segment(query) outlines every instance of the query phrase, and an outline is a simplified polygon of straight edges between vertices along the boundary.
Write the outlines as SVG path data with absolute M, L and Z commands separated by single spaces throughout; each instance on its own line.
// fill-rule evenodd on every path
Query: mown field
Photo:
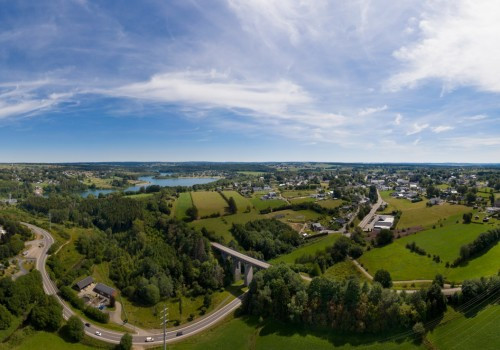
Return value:
M 307 254 L 314 255 L 318 251 L 324 250 L 327 246 L 332 246 L 335 241 L 342 235 L 339 234 L 333 234 L 326 236 L 322 237 L 310 242 L 311 243 L 306 243 L 288 254 L 282 255 L 270 261 L 271 264 L 276 264 L 282 262 L 290 264 L 294 264 L 296 259 L 302 256 Z
M 285 324 L 274 321 L 267 321 L 259 322 L 256 318 L 246 317 L 228 319 L 218 326 L 204 332 L 197 336 L 176 344 L 171 345 L 169 349 L 180 350 L 216 350 L 229 348 L 233 350 L 268 350 L 313 349 L 317 350 L 336 349 L 340 350 L 357 349 L 385 350 L 400 349 L 424 349 L 423 346 L 416 345 L 409 339 L 404 339 L 398 342 L 390 341 L 383 341 L 390 335 L 384 334 L 374 335 L 342 334 L 329 330 L 317 330 L 294 324 Z
M 469 261 L 466 265 L 455 268 L 445 268 L 445 262 L 451 262 L 459 256 L 459 250 L 462 245 L 471 242 L 481 233 L 495 227 L 495 225 L 469 224 L 456 223 L 460 216 L 454 216 L 443 222 L 443 226 L 435 229 L 430 229 L 396 240 L 391 244 L 381 248 L 375 248 L 365 252 L 359 260 L 372 275 L 377 269 L 385 269 L 389 271 L 393 279 L 398 280 L 427 279 L 433 279 L 436 274 L 441 273 L 450 281 L 460 281 L 471 278 L 496 274 L 499 268 L 498 261 L 500 261 L 500 245 L 496 245 L 484 254 Z M 434 262 L 431 258 L 413 253 L 406 249 L 405 244 L 415 242 L 418 246 L 423 248 L 431 255 L 439 255 L 442 261 L 441 263 Z
M 173 210 L 172 211 L 174 214 L 176 218 L 181 220 L 185 218 L 186 216 L 186 210 L 192 207 L 192 203 L 191 194 L 188 192 L 184 192 L 179 194 L 179 198 L 174 202 Z
M 314 190 L 288 190 L 282 191 L 281 195 L 286 198 L 304 197 L 317 193 L 317 191 L 313 189 Z
M 246 211 L 248 207 L 252 208 L 252 204 L 248 199 L 244 197 L 236 191 L 223 191 L 223 193 L 226 197 L 228 200 L 231 196 L 234 199 L 236 204 L 238 213 L 242 213 Z
M 198 215 L 201 217 L 208 216 L 217 213 L 223 215 L 227 206 L 227 203 L 224 199 L 218 192 L 208 191 L 201 191 L 199 192 L 191 192 L 191 195 L 193 203 L 198 209 Z
M 86 345 L 79 343 L 73 343 L 67 342 L 57 335 L 58 334 L 41 331 L 42 332 L 36 332 L 25 337 L 18 346 L 12 347 L 12 349 L 21 350 L 46 349 L 55 350 L 87 350 L 98 349 L 98 347 Z
M 301 223 L 309 221 L 314 221 L 319 219 L 322 216 L 316 212 L 309 210 L 301 210 L 297 211 L 289 210 L 281 210 L 264 215 L 269 218 L 275 218 L 283 222 L 294 222 Z
M 430 227 L 435 224 L 441 219 L 447 218 L 453 215 L 462 214 L 471 210 L 472 209 L 462 205 L 452 205 L 447 203 L 430 207 L 426 206 L 427 199 L 414 203 L 405 199 L 396 199 L 390 196 L 391 191 L 381 191 L 381 197 L 389 204 L 384 212 L 390 212 L 393 210 L 401 210 L 402 214 L 396 228 L 406 228 L 416 226 Z

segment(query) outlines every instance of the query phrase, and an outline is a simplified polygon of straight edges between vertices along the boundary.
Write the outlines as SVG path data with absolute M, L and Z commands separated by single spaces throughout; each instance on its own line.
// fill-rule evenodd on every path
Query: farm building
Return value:
M 101 283 L 97 283 L 97 284 L 93 290 L 95 292 L 107 298 L 115 297 L 116 295 L 116 290 L 108 286 Z
M 375 229 L 389 229 L 393 226 L 394 222 L 394 216 L 386 215 L 379 215 L 373 227 Z
M 323 229 L 322 225 L 319 223 L 312 223 L 311 225 L 311 229 L 314 231 L 322 231 Z
M 94 282 L 93 277 L 89 276 L 76 283 L 76 286 L 80 291 L 88 286 Z

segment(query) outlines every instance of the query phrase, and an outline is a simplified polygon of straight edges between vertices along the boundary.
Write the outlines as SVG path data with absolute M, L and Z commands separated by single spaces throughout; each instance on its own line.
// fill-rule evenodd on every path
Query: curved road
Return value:
M 178 328 L 173 331 L 167 332 L 167 341 L 168 343 L 195 335 L 196 333 L 200 332 L 218 322 L 231 313 L 240 306 L 245 295 L 245 293 L 232 301 L 228 304 L 196 322 L 181 328 Z M 63 317 L 66 319 L 75 314 L 71 308 L 57 295 L 57 288 L 54 283 L 50 278 L 45 268 L 48 256 L 47 251 L 54 242 L 54 240 L 50 233 L 43 229 L 27 223 L 23 223 L 34 232 L 42 237 L 44 245 L 36 262 L 36 269 L 40 271 L 42 276 L 44 290 L 46 294 L 55 296 L 63 308 Z M 110 343 L 119 343 L 123 333 L 113 331 L 91 324 L 90 327 L 85 327 L 85 333 L 90 336 Z M 163 343 L 163 333 L 156 334 L 141 335 L 132 335 L 134 344 L 149 345 L 158 345 Z M 146 343 L 146 336 L 154 337 L 154 342 Z M 101 332 L 101 336 L 95 335 L 96 331 Z M 183 335 L 176 336 L 180 331 Z

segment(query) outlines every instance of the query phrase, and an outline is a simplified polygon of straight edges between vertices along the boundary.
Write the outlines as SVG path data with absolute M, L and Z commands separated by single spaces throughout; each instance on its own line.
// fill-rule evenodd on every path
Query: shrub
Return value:
M 389 272 L 387 270 L 381 269 L 379 270 L 377 270 L 374 276 L 374 280 L 375 282 L 379 282 L 384 288 L 390 288 L 392 285 L 392 279 Z
M 77 316 L 73 315 L 68 319 L 67 324 L 63 327 L 63 332 L 71 341 L 78 342 L 82 340 L 84 336 L 84 327 L 82 322 Z
M 101 311 L 93 307 L 87 306 L 84 310 L 84 314 L 88 317 L 92 319 L 101 323 L 108 323 L 109 321 L 109 314 L 101 312 Z

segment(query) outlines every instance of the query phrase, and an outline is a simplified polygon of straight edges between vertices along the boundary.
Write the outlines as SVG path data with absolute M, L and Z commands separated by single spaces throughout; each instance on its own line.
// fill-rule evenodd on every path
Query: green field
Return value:
M 13 347 L 13 349 L 20 350 L 45 349 L 56 350 L 89 350 L 103 348 L 111 349 L 112 347 L 104 343 L 99 342 L 89 337 L 88 342 L 92 344 L 96 344 L 99 343 L 99 347 L 86 345 L 79 343 L 73 343 L 67 342 L 55 333 L 51 333 L 43 331 L 40 331 L 25 337 L 19 345 Z
M 500 334 L 499 330 L 500 314 L 500 305 L 490 305 L 481 310 L 473 317 L 467 317 L 463 314 L 459 314 L 450 308 L 441 324 L 433 330 L 427 335 L 427 339 L 438 349 L 461 349 L 465 350 L 469 349 L 494 350 L 498 349 L 500 345 Z M 446 322 L 448 318 L 454 318 L 450 321 Z
M 223 193 L 229 201 L 229 198 L 232 197 L 235 201 L 237 207 L 238 213 L 242 213 L 246 211 L 248 207 L 252 208 L 252 203 L 246 198 L 242 196 L 236 191 L 223 191 Z
M 393 209 L 402 211 L 401 217 L 397 225 L 397 228 L 406 228 L 416 226 L 430 227 L 438 222 L 438 220 L 447 218 L 453 215 L 462 214 L 471 210 L 472 209 L 461 205 L 452 205 L 448 203 L 427 207 L 426 204 L 427 200 L 414 203 L 406 199 L 396 199 L 390 196 L 391 191 L 381 191 L 381 197 L 389 204 L 384 212 L 391 212 Z
M 294 198 L 290 199 L 290 202 L 293 204 L 297 204 L 309 202 L 315 202 L 316 200 L 315 198 L 309 197 L 300 197 L 298 198 Z
M 208 191 L 201 191 L 199 192 L 191 192 L 191 196 L 194 204 L 198 210 L 198 215 L 201 217 L 208 216 L 217 213 L 223 215 L 227 206 L 227 203 L 224 199 L 218 192 Z
M 356 334 L 350 335 L 342 334 L 329 330 L 316 330 L 293 324 L 284 324 L 271 320 L 260 322 L 254 318 L 242 317 L 228 319 L 216 327 L 206 331 L 197 336 L 176 344 L 171 345 L 169 349 L 180 350 L 217 350 L 221 349 L 242 350 L 269 350 L 312 349 L 317 350 L 336 349 L 340 350 L 357 349 L 385 350 L 398 349 L 424 349 L 424 347 L 415 345 L 410 339 L 397 342 L 379 342 L 380 339 L 386 339 L 389 335 L 362 335 Z
M 450 281 L 460 281 L 471 278 L 496 274 L 499 268 L 498 261 L 500 261 L 500 245 L 496 245 L 486 253 L 470 261 L 464 266 L 453 268 L 445 268 L 445 262 L 451 262 L 458 257 L 460 246 L 472 241 L 481 233 L 491 229 L 494 225 L 468 224 L 456 223 L 457 216 L 448 219 L 441 227 L 424 231 L 396 240 L 391 244 L 381 248 L 375 248 L 365 252 L 359 260 L 372 275 L 377 269 L 387 269 L 394 280 L 433 279 L 436 274 L 441 273 Z M 427 256 L 421 256 L 406 249 L 405 245 L 413 241 L 432 255 L 436 254 L 441 257 L 442 263 L 437 263 Z
M 272 209 L 280 207 L 287 204 L 285 201 L 279 199 L 263 200 L 260 198 L 268 192 L 257 192 L 252 195 L 252 198 L 249 199 L 254 208 L 258 211 L 269 208 L 273 208 Z
M 294 264 L 296 259 L 306 254 L 314 255 L 318 251 L 324 250 L 327 246 L 332 246 L 335 241 L 342 235 L 338 234 L 332 234 L 327 236 L 322 237 L 310 242 L 311 243 L 306 243 L 288 254 L 282 255 L 270 261 L 271 264 L 276 264 L 282 262 L 290 264 Z
M 270 218 L 275 218 L 283 222 L 287 223 L 301 223 L 309 221 L 315 221 L 319 219 L 321 215 L 311 210 L 301 210 L 297 211 L 289 210 L 282 210 L 266 214 L 265 217 Z
M 314 189 L 312 190 L 286 190 L 281 193 L 283 197 L 288 198 L 302 197 L 306 197 L 312 194 L 314 194 L 318 192 Z
M 172 211 L 174 214 L 176 218 L 181 220 L 185 218 L 186 216 L 186 210 L 192 207 L 192 203 L 191 194 L 188 192 L 184 192 L 179 194 L 179 198 L 175 201 L 174 206 Z
M 325 208 L 331 209 L 341 206 L 343 201 L 339 199 L 328 199 L 326 200 L 322 200 L 317 202 L 319 205 Z
M 326 270 L 323 275 L 326 277 L 334 279 L 345 279 L 351 276 L 356 276 L 360 280 L 367 280 L 366 276 L 360 272 L 358 268 L 355 266 L 351 260 L 346 260 L 335 264 Z

